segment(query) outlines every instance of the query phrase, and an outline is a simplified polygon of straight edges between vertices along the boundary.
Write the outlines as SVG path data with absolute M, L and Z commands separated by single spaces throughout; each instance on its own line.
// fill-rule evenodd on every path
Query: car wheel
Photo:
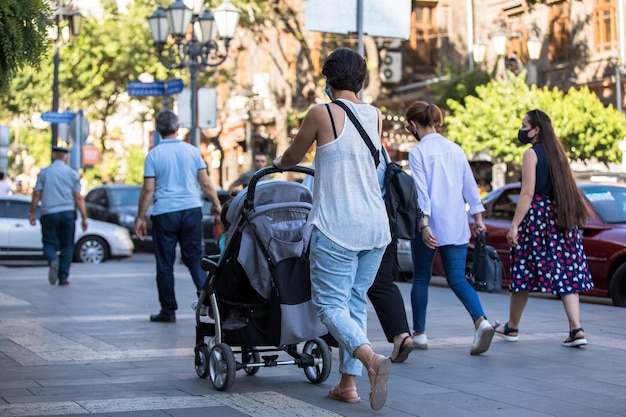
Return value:
M 81 239 L 75 246 L 74 259 L 81 262 L 86 263 L 98 264 L 108 259 L 109 253 L 108 247 L 106 243 L 102 238 L 95 236 L 88 236 Z
M 612 276 L 610 280 L 609 287 L 609 293 L 614 305 L 622 307 L 626 307 L 626 264 L 619 267 Z

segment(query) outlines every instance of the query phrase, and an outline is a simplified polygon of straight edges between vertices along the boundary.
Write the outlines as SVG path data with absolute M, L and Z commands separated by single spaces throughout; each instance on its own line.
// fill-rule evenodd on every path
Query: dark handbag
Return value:
M 486 245 L 485 238 L 485 233 L 481 232 L 476 238 L 475 243 L 473 263 L 471 270 L 467 277 L 469 281 L 476 290 L 491 292 L 497 292 L 502 290 L 503 265 L 496 251 L 492 246 Z

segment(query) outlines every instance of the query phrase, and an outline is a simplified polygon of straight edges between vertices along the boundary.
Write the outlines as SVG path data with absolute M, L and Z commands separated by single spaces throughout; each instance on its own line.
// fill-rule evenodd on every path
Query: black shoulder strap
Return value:
M 388 164 L 391 162 L 389 155 L 386 151 L 385 147 L 381 145 L 381 149 L 387 165 Z
M 334 100 L 333 103 L 338 105 L 343 108 L 347 115 L 355 126 L 365 142 L 369 149 L 371 154 L 374 159 L 375 167 L 378 167 L 380 160 L 380 151 L 377 149 L 375 147 L 369 136 L 361 124 L 356 117 L 349 108 L 349 107 L 342 102 L 338 100 Z
M 337 134 L 336 129 L 334 122 L 334 120 L 331 112 L 330 107 L 328 103 L 325 104 L 325 105 L 329 115 L 335 139 L 337 138 Z

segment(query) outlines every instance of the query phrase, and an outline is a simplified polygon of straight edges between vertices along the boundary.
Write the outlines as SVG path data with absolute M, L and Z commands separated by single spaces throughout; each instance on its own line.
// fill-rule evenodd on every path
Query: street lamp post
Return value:
M 54 17 L 55 25 L 50 30 L 49 35 L 53 41 L 53 83 L 52 112 L 58 112 L 59 108 L 59 67 L 60 63 L 59 48 L 64 45 L 71 45 L 76 37 L 81 33 L 84 22 L 84 18 L 81 13 L 62 3 L 56 6 L 56 10 L 54 10 Z M 56 146 L 58 141 L 58 124 L 52 122 L 51 127 L 51 146 Z
M 233 5 L 230 0 L 226 0 L 211 12 L 207 7 L 200 15 L 204 0 L 177 0 L 166 9 L 161 6 L 148 18 L 154 42 L 158 52 L 159 60 L 167 69 L 189 68 L 190 74 L 191 103 L 191 118 L 190 141 L 192 145 L 199 147 L 199 139 L 197 129 L 197 78 L 200 71 L 210 67 L 215 67 L 223 63 L 228 56 L 228 47 L 239 21 L 240 10 Z M 224 50 L 223 54 L 218 53 L 219 46 L 216 40 L 218 35 L 224 42 Z
M 538 35 L 537 29 L 532 29 L 531 35 L 526 41 L 529 62 L 526 66 L 522 63 L 516 52 L 513 52 L 511 57 L 506 57 L 507 47 L 507 42 L 510 37 L 502 28 L 495 33 L 491 37 L 493 45 L 494 51 L 497 57 L 496 66 L 500 61 L 503 56 L 505 65 L 504 74 L 505 80 L 507 77 L 506 71 L 510 63 L 514 63 L 520 70 L 525 69 L 530 72 L 536 68 L 529 68 L 531 62 L 537 60 L 541 57 L 542 42 Z M 485 61 L 487 47 L 486 43 L 479 41 L 473 45 L 473 58 L 475 63 L 481 63 Z M 535 72 L 531 78 L 537 78 Z

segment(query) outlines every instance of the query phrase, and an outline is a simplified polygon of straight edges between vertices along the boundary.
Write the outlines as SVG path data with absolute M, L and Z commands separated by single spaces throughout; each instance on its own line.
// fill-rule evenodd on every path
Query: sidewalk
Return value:
M 159 311 L 152 254 L 136 254 L 132 259 L 96 265 L 72 264 L 69 288 L 48 285 L 46 266 L 40 262 L 23 267 L 0 267 L 0 417 L 87 415 L 123 417 L 134 416 L 274 416 L 421 416 L 525 416 L 610 417 L 626 415 L 626 308 L 612 307 L 607 300 L 585 297 L 580 314 L 590 345 L 579 349 L 561 347 L 561 342 L 567 335 L 567 322 L 561 302 L 550 296 L 531 296 L 523 319 L 519 343 L 507 343 L 495 338 L 489 351 L 479 356 L 468 355 L 474 332 L 470 317 L 451 291 L 437 277 L 431 285 L 428 318 L 429 350 L 414 350 L 404 364 L 392 364 L 387 404 L 381 411 L 371 411 L 367 397 L 369 385 L 365 371 L 356 384 L 362 401 L 356 405 L 329 400 L 326 392 L 338 382 L 338 353 L 333 350 L 333 369 L 328 380 L 318 386 L 309 383 L 302 370 L 293 365 L 261 369 L 254 377 L 239 371 L 229 392 L 216 392 L 208 379 L 199 379 L 194 370 L 195 317 L 190 305 L 196 294 L 184 265 L 176 265 L 176 288 L 179 307 L 176 324 L 149 323 L 149 315 Z M 507 320 L 508 292 L 479 295 L 490 321 Z M 369 331 L 375 350 L 390 355 L 392 346 L 387 343 L 373 310 L 369 313 Z M 410 284 L 400 286 L 411 324 Z

